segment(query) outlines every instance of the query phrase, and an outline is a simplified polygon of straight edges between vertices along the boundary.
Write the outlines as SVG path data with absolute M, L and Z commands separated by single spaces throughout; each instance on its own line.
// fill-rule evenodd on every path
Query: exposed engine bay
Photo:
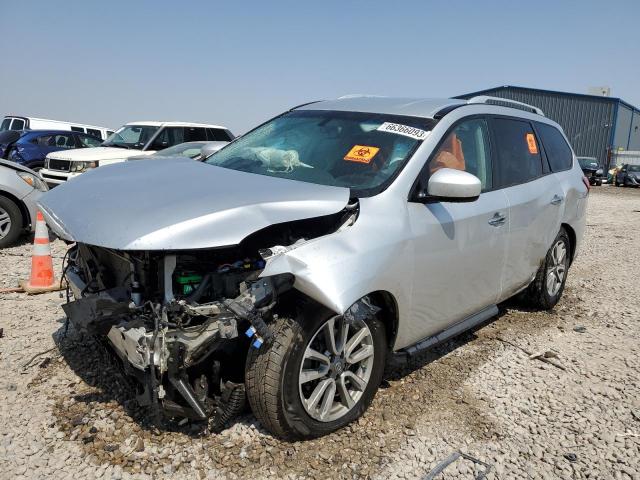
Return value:
M 270 338 L 269 322 L 277 315 L 286 314 L 295 302 L 294 276 L 288 273 L 264 277 L 259 277 L 270 259 L 282 254 L 311 239 L 332 233 L 355 222 L 358 212 L 358 201 L 353 201 L 342 211 L 335 214 L 273 225 L 249 235 L 239 245 L 213 249 L 162 251 L 123 251 L 79 243 L 71 248 L 63 271 L 73 297 L 63 307 L 70 322 L 79 330 L 98 337 L 119 358 L 126 374 L 138 379 L 138 404 L 152 406 L 168 416 L 210 421 L 210 428 L 217 431 L 230 419 L 243 410 L 245 402 L 244 365 L 248 348 L 258 348 Z

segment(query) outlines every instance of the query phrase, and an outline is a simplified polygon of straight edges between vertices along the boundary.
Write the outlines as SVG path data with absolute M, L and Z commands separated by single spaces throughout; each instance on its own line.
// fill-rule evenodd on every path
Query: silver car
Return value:
M 37 203 L 42 193 L 48 190 L 47 185 L 35 171 L 11 161 L 0 160 L 0 249 L 9 246 L 17 241 L 22 233 L 34 230 L 37 210 Z
M 501 99 L 439 100 L 349 97 L 296 107 L 251 131 L 201 163 L 185 159 L 167 160 L 148 168 L 145 160 L 93 171 L 48 193 L 40 203 L 49 224 L 58 235 L 75 243 L 65 272 L 75 299 L 63 308 L 76 328 L 102 336 L 141 386 L 137 401 L 163 410 L 168 416 L 207 420 L 214 430 L 222 427 L 249 402 L 260 423 L 274 434 L 289 439 L 314 437 L 332 432 L 362 415 L 374 397 L 389 358 L 408 358 L 497 315 L 497 304 L 523 291 L 531 306 L 550 310 L 561 297 L 569 269 L 582 241 L 589 186 L 561 129 L 534 107 Z

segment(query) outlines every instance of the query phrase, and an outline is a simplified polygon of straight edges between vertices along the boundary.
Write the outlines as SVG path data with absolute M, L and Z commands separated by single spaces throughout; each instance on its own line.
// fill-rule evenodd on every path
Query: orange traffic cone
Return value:
M 30 279 L 28 281 L 20 280 L 20 285 L 26 293 L 31 294 L 55 291 L 61 288 L 60 284 L 54 277 L 52 260 L 49 242 L 48 230 L 42 214 L 39 210 L 37 214 L 35 234 L 32 256 L 32 263 Z

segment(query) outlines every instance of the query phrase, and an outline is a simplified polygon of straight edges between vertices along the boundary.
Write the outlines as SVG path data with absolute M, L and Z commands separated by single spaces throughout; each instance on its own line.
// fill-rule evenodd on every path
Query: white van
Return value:
M 87 170 L 101 166 L 123 162 L 133 156 L 146 156 L 169 147 L 186 142 L 201 141 L 219 141 L 230 142 L 235 137 L 225 126 L 179 122 L 165 122 L 143 121 L 127 123 L 119 129 L 98 147 L 87 149 L 63 150 L 50 153 L 46 156 L 44 166 L 39 172 L 50 187 L 61 184 Z
M 113 133 L 113 130 L 103 127 L 66 122 L 62 121 L 15 115 L 6 115 L 0 125 L 0 131 L 11 130 L 64 130 L 85 133 L 104 140 Z

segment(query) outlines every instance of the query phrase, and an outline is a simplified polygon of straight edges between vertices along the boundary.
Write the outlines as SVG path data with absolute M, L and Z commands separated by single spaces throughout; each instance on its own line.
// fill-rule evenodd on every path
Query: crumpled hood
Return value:
M 122 250 L 174 250 L 208 248 L 235 245 L 251 233 L 273 224 L 337 213 L 347 205 L 350 193 L 348 188 L 326 186 L 242 172 L 214 166 L 184 158 L 161 161 L 143 160 L 101 167 L 83 174 L 45 194 L 39 202 L 48 224 L 61 238 L 99 246 Z
M 50 158 L 62 160 L 79 161 L 87 161 L 124 159 L 133 156 L 140 156 L 146 154 L 143 151 L 135 149 L 129 149 L 110 147 L 95 147 L 91 148 L 83 148 L 57 151 L 46 155 Z

